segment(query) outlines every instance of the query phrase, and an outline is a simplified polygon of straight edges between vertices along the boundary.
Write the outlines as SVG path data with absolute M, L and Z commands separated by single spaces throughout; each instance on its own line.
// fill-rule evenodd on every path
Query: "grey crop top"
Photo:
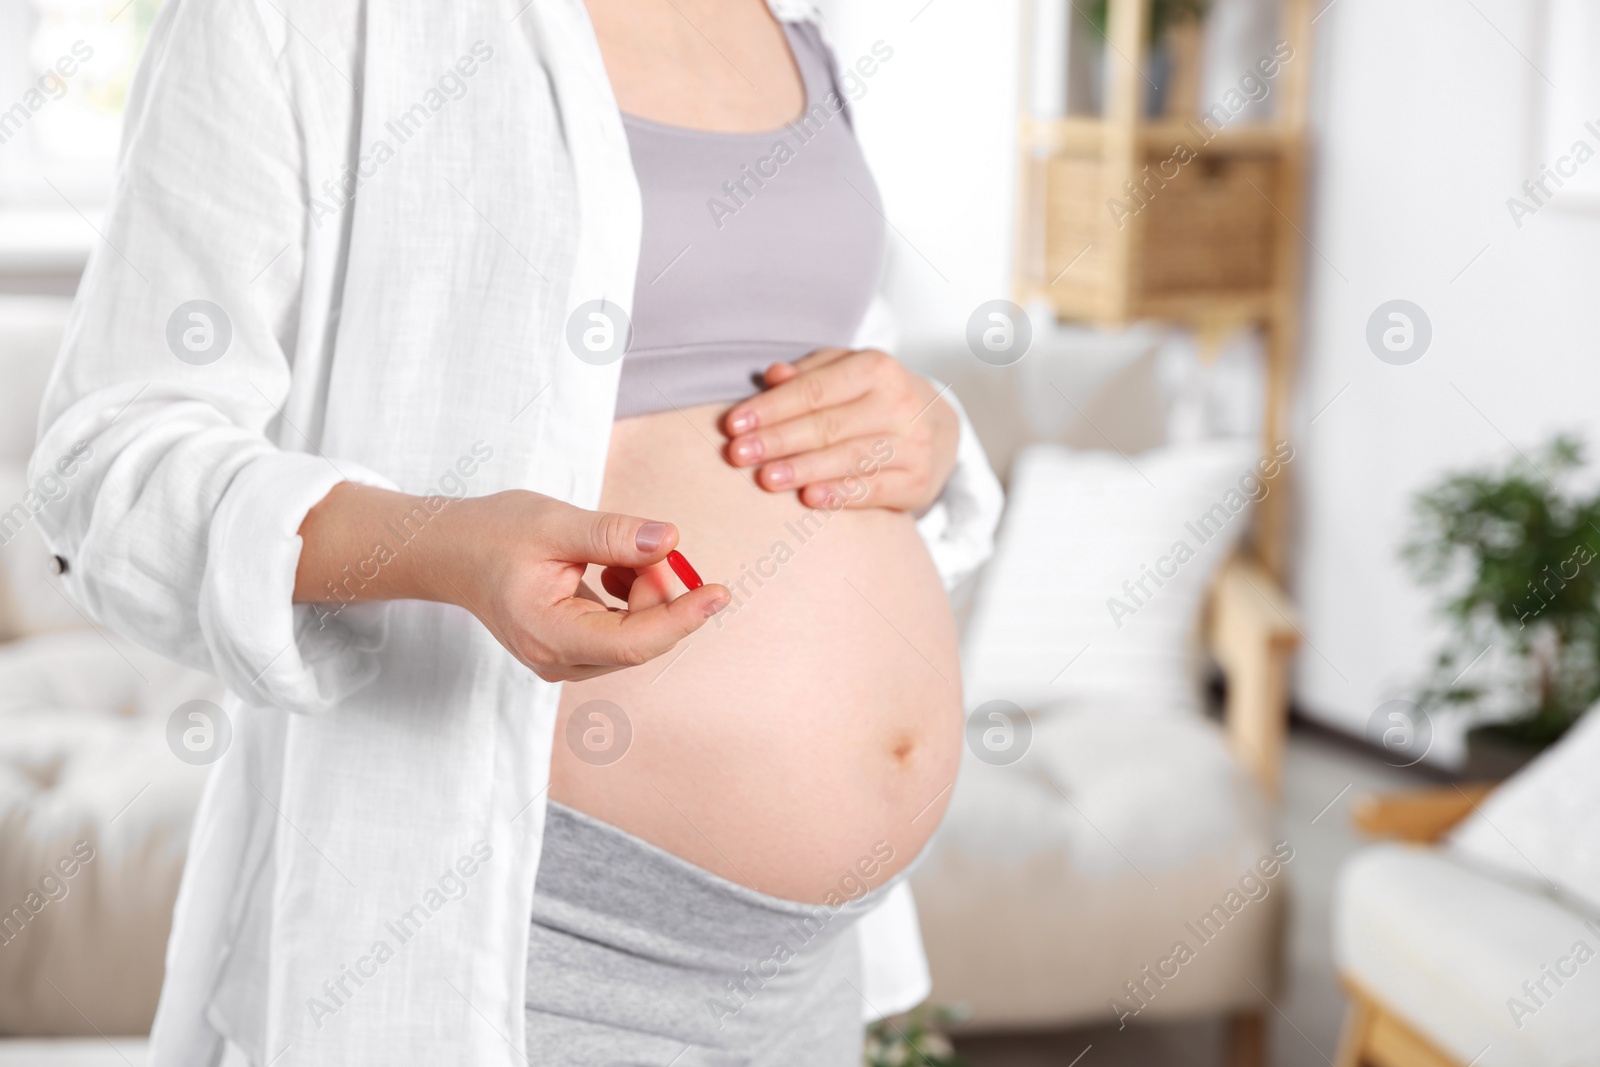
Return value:
M 805 115 L 780 129 L 757 133 L 724 133 L 664 125 L 624 114 L 623 119 L 642 196 L 643 236 L 635 291 L 631 342 L 622 364 L 616 419 L 711 402 L 734 402 L 759 392 L 763 371 L 774 362 L 792 361 L 818 348 L 849 345 L 875 292 L 883 259 L 885 235 L 879 195 L 852 130 L 827 49 L 814 25 L 783 23 L 806 93 Z

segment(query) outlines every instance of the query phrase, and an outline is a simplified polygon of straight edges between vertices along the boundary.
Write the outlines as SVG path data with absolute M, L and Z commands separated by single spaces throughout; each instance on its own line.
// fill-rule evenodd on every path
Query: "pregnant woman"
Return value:
M 46 520 L 68 588 L 106 624 L 227 681 L 226 746 L 207 786 L 174 919 L 151 1063 L 215 1063 L 231 1047 L 251 1064 L 858 1064 L 863 1018 L 911 1006 L 927 989 L 904 872 L 939 823 L 959 762 L 962 692 L 946 588 L 986 555 L 999 493 L 954 399 L 870 344 L 886 226 L 846 103 L 894 50 L 880 41 L 841 74 L 808 7 L 748 0 L 474 0 L 446 5 L 166 0 L 131 96 L 120 181 L 41 420 L 40 463 L 91 440 L 95 460 Z

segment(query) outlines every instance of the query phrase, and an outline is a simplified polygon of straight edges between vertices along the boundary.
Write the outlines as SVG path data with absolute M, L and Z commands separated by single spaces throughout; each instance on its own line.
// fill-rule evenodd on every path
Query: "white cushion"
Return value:
M 1021 760 L 1007 766 L 986 765 L 968 750 L 946 817 L 912 874 L 937 1003 L 965 1003 L 974 1027 L 1050 1026 L 1109 1021 L 1108 1002 L 1115 996 L 1135 1005 L 1122 986 L 1171 954 L 1175 941 L 1184 940 L 1197 955 L 1138 1012 L 1140 1020 L 1233 1010 L 1260 1003 L 1250 982 L 1269 993 L 1275 980 L 1280 911 L 1288 892 L 1282 869 L 1250 891 L 1259 896 L 1228 921 L 1225 933 L 1204 945 L 1184 924 L 1203 917 L 1273 850 L 1270 821 L 1255 789 L 1234 764 L 1218 728 L 1199 717 L 1115 715 L 1047 709 L 1034 716 L 1034 738 Z
M 1219 441 L 1157 449 L 1129 458 L 1113 452 L 1074 451 L 1055 445 L 1034 445 L 1019 457 L 1010 488 L 1010 501 L 996 553 L 980 586 L 964 642 L 963 665 L 968 708 L 998 697 L 1028 708 L 1047 704 L 1154 712 L 1196 712 L 1199 706 L 1194 635 L 1199 609 L 1208 581 L 1247 527 L 1250 490 L 1261 493 L 1253 442 Z
M 95 1023 L 108 1033 L 145 1033 L 154 1014 L 167 933 L 192 821 L 206 773 L 181 762 L 167 749 L 164 722 L 39 713 L 6 717 L 0 753 L 0 899 L 7 925 L 0 950 L 0 1032 L 21 1035 L 93 1035 L 93 1031 L 66 1001 L 95 1006 Z M 49 974 L 60 994 L 40 979 Z
M 1231 756 L 1221 730 L 1203 717 L 1108 715 L 1085 709 L 1048 708 L 1030 713 L 1032 736 L 1025 754 L 1017 763 L 996 767 L 980 760 L 966 747 L 953 800 L 940 831 L 940 841 L 974 856 L 1012 862 L 1044 850 L 1065 850 L 1075 868 L 1098 878 L 1172 869 L 1220 849 L 1243 833 L 1264 827 L 1255 792 Z
M 1593 914 L 1600 915 L 1600 771 L 1600 715 L 1590 711 L 1560 741 L 1494 791 L 1484 803 L 1448 837 L 1451 853 L 1538 890 L 1556 889 Z
M 210 675 L 175 663 L 118 637 L 85 628 L 36 636 L 0 645 L 0 725 L 8 715 L 46 711 L 61 717 L 80 715 L 95 717 L 117 716 L 165 719 L 179 704 L 202 697 L 219 703 L 224 697 L 220 684 Z
M 216 681 L 92 630 L 35 637 L 0 647 L 0 925 L 0 1034 L 95 1034 L 71 1004 L 93 1005 L 95 1024 L 108 1033 L 144 1033 L 153 1014 L 174 898 L 206 770 L 176 758 L 167 741 L 168 718 L 182 705 L 193 699 L 221 700 Z
M 1483 1067 L 1591 1067 L 1600 1063 L 1600 923 L 1592 923 L 1548 897 L 1528 892 L 1455 861 L 1442 850 L 1385 844 L 1365 849 L 1345 864 L 1336 887 L 1333 918 L 1334 952 L 1339 967 L 1382 1004 L 1459 1061 Z M 1559 987 L 1544 975 L 1546 966 L 1577 972 Z M 1522 985 L 1544 979 L 1547 992 L 1534 1000 Z M 1579 943 L 1587 945 L 1588 961 L 1578 965 L 1572 955 Z M 1513 997 L 1533 1012 L 1513 1012 Z

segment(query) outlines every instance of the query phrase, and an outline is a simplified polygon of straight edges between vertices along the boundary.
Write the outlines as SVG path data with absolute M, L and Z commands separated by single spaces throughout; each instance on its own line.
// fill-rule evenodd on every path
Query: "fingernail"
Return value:
M 719 597 L 706 602 L 703 609 L 705 616 L 709 618 L 717 614 L 727 606 L 729 600 Z
M 756 421 L 752 413 L 746 411 L 736 413 L 730 417 L 729 428 L 735 434 L 754 429 Z
M 764 448 L 761 441 L 756 438 L 748 438 L 735 443 L 733 447 L 733 453 L 736 460 L 743 462 L 752 463 L 760 460 L 764 453 Z
M 794 471 L 792 465 L 786 462 L 780 462 L 769 465 L 765 470 L 765 479 L 768 485 L 780 487 L 790 484 L 794 478 Z
M 833 507 L 836 499 L 834 493 L 830 490 L 825 488 L 817 491 L 817 500 L 816 507 L 826 508 Z
M 636 545 L 639 550 L 645 552 L 653 552 L 658 548 L 665 538 L 668 527 L 666 523 L 660 522 L 650 522 L 642 525 L 636 533 Z

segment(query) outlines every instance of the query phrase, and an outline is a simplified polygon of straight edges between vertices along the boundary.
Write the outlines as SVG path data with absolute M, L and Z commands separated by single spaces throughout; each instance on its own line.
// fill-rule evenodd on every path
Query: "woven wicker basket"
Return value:
M 1132 230 L 1129 263 L 1129 311 L 1139 316 L 1177 300 L 1250 297 L 1267 292 L 1273 284 L 1281 218 L 1271 202 L 1276 199 L 1281 168 L 1275 153 L 1205 151 L 1181 165 L 1170 149 L 1145 151 L 1148 167 L 1138 200 L 1126 192 L 1112 200 L 1099 154 L 1062 154 L 1040 162 L 1044 236 L 1041 280 L 1061 315 L 1094 318 L 1105 314 L 1111 280 L 1108 257 L 1094 251 L 1109 248 L 1122 227 Z

